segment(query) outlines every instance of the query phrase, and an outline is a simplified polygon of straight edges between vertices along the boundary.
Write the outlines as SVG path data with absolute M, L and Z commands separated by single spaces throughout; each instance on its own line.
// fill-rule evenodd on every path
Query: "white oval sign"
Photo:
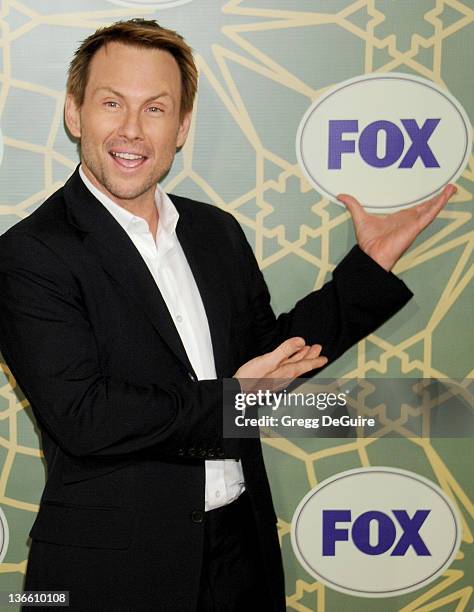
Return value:
M 6 517 L 2 508 L 0 506 L 0 563 L 2 562 L 7 552 L 9 543 L 9 529 Z
M 141 8 L 150 9 L 155 9 L 174 8 L 181 5 L 186 4 L 193 0 L 108 0 L 116 5 L 134 8 L 143 9 Z
M 337 591 L 359 597 L 387 597 L 396 596 L 422 588 L 434 580 L 451 564 L 460 545 L 461 530 L 460 522 L 453 504 L 440 488 L 428 479 L 408 471 L 385 467 L 373 467 L 346 471 L 324 481 L 312 490 L 302 499 L 293 516 L 291 538 L 293 549 L 302 566 L 316 579 Z
M 428 80 L 402 73 L 376 73 L 357 77 L 338 84 L 313 103 L 302 119 L 297 134 L 296 146 L 298 161 L 305 175 L 316 190 L 335 202 L 337 194 L 348 193 L 354 196 L 370 211 L 384 213 L 412 206 L 433 196 L 449 182 L 455 182 L 466 166 L 471 152 L 471 128 L 468 116 L 458 101 L 447 91 Z

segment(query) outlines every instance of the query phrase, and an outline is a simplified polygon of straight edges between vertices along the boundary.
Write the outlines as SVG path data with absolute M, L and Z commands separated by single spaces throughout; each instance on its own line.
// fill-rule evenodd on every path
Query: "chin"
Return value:
M 150 189 L 146 183 L 137 184 L 133 185 L 130 181 L 123 180 L 120 185 L 118 182 L 110 182 L 105 184 L 105 186 L 111 195 L 117 198 L 127 200 L 131 200 L 140 196 L 144 193 Z
M 142 195 L 147 189 L 137 189 L 133 190 L 127 189 L 112 189 L 114 190 L 109 189 L 110 194 L 118 199 L 125 200 L 132 200 L 137 198 Z

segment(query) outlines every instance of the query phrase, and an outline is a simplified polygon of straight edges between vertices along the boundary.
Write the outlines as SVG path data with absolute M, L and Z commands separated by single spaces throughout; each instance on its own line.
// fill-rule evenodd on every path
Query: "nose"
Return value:
M 122 121 L 119 127 L 119 135 L 128 139 L 129 140 L 134 140 L 143 138 L 143 131 L 141 121 L 141 113 L 137 110 L 131 109 L 127 109 L 125 113 L 122 116 Z

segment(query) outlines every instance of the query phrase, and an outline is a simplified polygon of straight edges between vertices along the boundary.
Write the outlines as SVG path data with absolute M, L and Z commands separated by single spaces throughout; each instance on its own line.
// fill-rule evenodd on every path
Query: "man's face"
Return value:
M 81 159 L 85 173 L 94 184 L 118 203 L 127 207 L 136 202 L 144 201 L 154 193 L 156 184 L 170 168 L 177 148 L 184 144 L 190 124 L 190 114 L 180 119 L 181 81 L 180 71 L 175 59 L 167 51 L 134 47 L 114 42 L 104 46 L 95 55 L 91 61 L 83 105 L 79 109 L 70 95 L 67 100 L 65 118 L 70 132 L 81 140 Z

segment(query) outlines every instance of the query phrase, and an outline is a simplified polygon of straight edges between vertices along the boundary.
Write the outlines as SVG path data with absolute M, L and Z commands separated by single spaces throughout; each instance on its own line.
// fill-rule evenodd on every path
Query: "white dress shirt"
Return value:
M 189 359 L 199 380 L 216 379 L 216 374 L 211 339 L 207 318 L 197 285 L 176 234 L 176 229 L 179 213 L 171 200 L 158 183 L 155 193 L 155 200 L 159 216 L 158 228 L 155 240 L 145 219 L 135 215 L 114 202 L 94 186 L 80 167 L 79 173 L 86 186 L 123 228 L 139 252 L 150 271 L 161 293 L 181 339 Z M 205 461 L 205 510 L 213 509 L 227 504 L 236 499 L 244 490 L 244 479 L 240 461 L 227 459 L 221 460 Z

